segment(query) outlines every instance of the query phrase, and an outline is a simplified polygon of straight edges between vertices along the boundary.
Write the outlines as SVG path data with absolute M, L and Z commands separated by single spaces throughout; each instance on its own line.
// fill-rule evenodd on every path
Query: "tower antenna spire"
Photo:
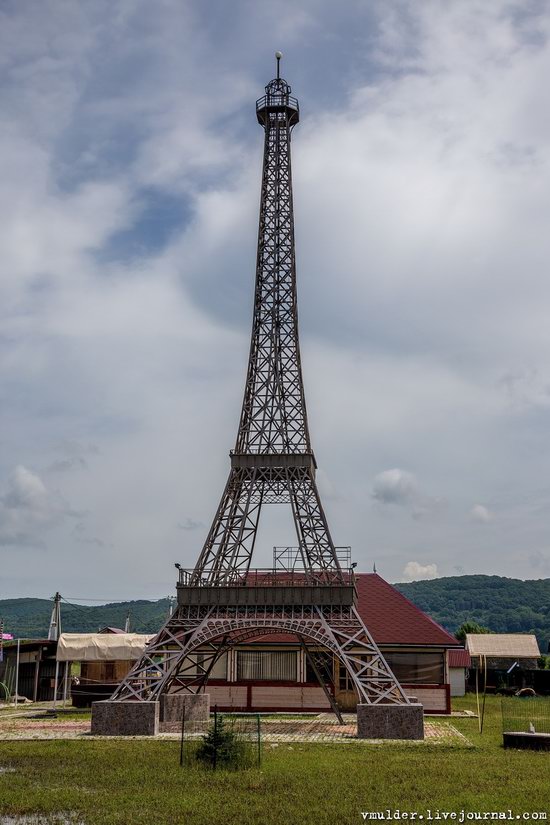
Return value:
M 277 80 L 281 79 L 280 78 L 280 62 L 283 55 L 280 51 L 276 51 L 275 55 L 277 62 Z

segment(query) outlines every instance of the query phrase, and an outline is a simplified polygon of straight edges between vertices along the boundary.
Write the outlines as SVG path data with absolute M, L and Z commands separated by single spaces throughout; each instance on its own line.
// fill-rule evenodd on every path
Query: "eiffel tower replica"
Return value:
M 216 660 L 231 647 L 268 633 L 294 634 L 303 646 L 335 712 L 340 715 L 314 657 L 319 648 L 331 651 L 348 673 L 359 699 L 359 708 L 379 705 L 414 708 L 390 669 L 357 610 L 353 568 L 342 568 L 332 539 L 315 480 L 316 466 L 308 426 L 299 349 L 290 143 L 293 130 L 299 121 L 299 106 L 288 83 L 280 77 L 280 52 L 277 56 L 277 75 L 265 88 L 265 95 L 256 102 L 257 121 L 265 130 L 253 322 L 248 367 L 241 416 L 227 484 L 195 567 L 191 570 L 179 569 L 177 608 L 112 695 L 110 702 L 155 702 L 164 694 L 203 692 Z M 283 569 L 253 570 L 251 564 L 262 507 L 273 503 L 290 505 L 299 543 L 292 563 Z

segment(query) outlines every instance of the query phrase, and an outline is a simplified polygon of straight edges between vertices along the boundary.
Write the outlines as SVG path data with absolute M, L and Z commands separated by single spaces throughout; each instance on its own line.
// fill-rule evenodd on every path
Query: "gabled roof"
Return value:
M 356 574 L 358 597 L 357 609 L 378 644 L 418 645 L 456 647 L 461 645 L 453 636 L 421 610 L 377 573 Z
M 448 666 L 451 668 L 469 668 L 471 665 L 471 657 L 468 651 L 464 649 L 450 649 L 448 653 Z
M 460 642 L 376 573 L 355 573 L 358 596 L 357 609 L 377 644 L 390 645 L 460 647 Z M 297 639 L 294 635 L 269 632 L 254 638 L 254 643 L 296 643 Z
M 516 658 L 538 658 L 540 653 L 536 637 L 532 634 L 466 634 L 466 646 L 472 656 L 486 655 L 491 657 Z
M 28 639 L 26 640 L 20 640 L 19 643 L 20 652 L 31 652 L 38 651 L 41 647 L 43 653 L 47 657 L 55 654 L 58 641 L 45 639 Z M 11 655 L 15 655 L 17 648 L 17 643 L 16 639 L 11 641 L 4 641 L 4 653 L 6 656 Z

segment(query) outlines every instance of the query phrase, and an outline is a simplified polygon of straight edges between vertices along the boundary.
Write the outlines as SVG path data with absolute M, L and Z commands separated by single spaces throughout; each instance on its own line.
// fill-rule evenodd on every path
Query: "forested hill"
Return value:
M 535 633 L 542 653 L 546 653 L 550 639 L 550 579 L 521 580 L 497 576 L 477 575 L 466 575 L 406 583 L 398 583 L 393 585 L 415 604 L 452 633 L 465 621 L 474 621 L 494 632 L 526 632 Z
M 393 585 L 418 606 L 452 633 L 465 621 L 475 621 L 495 632 L 531 632 L 537 635 L 541 652 L 546 652 L 550 638 L 550 579 L 524 581 L 496 576 L 471 575 L 397 584 Z M 62 630 L 66 632 L 96 632 L 105 625 L 124 628 L 127 614 L 130 613 L 130 628 L 133 632 L 154 633 L 167 618 L 169 604 L 167 598 L 155 602 L 142 600 L 94 606 L 74 605 L 61 601 Z M 4 618 L 5 631 L 21 638 L 40 638 L 47 635 L 52 606 L 52 600 L 26 598 L 22 599 L 0 600 L 0 618 Z
M 103 627 L 108 626 L 124 629 L 127 615 L 130 614 L 130 631 L 140 633 L 155 633 L 167 618 L 169 606 L 167 598 L 156 601 L 141 600 L 108 604 L 96 606 L 76 605 L 61 601 L 61 623 L 63 632 L 96 632 Z M 0 618 L 4 618 L 4 631 L 20 638 L 43 638 L 47 636 L 53 604 L 52 600 L 28 598 L 0 600 Z

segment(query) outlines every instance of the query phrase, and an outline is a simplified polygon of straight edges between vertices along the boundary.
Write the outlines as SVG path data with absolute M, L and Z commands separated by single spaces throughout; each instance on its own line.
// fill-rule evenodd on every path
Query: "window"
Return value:
M 237 651 L 237 681 L 297 681 L 297 652 L 293 651 Z
M 444 684 L 444 662 L 443 653 L 384 653 L 383 654 L 391 669 L 398 680 L 403 683 Z
M 115 662 L 104 662 L 104 677 L 106 682 L 114 682 L 116 674 L 115 673 Z
M 210 667 L 212 660 L 212 650 L 206 652 L 200 651 L 195 651 L 185 658 L 179 676 L 184 679 L 189 678 L 193 678 L 204 675 L 205 671 Z M 209 674 L 209 679 L 227 679 L 227 654 L 224 653 L 218 658 Z
M 339 661 L 339 673 L 338 686 L 340 691 L 355 691 L 353 681 L 345 665 Z M 365 657 L 361 655 L 353 654 L 353 658 L 361 662 L 365 662 Z M 358 666 L 353 669 L 357 670 Z
M 315 661 L 316 666 L 321 675 L 322 679 L 326 682 L 331 683 L 333 682 L 333 654 L 325 651 L 312 651 L 311 654 Z M 318 684 L 318 680 L 314 670 L 311 664 L 309 656 L 306 656 L 306 681 Z

